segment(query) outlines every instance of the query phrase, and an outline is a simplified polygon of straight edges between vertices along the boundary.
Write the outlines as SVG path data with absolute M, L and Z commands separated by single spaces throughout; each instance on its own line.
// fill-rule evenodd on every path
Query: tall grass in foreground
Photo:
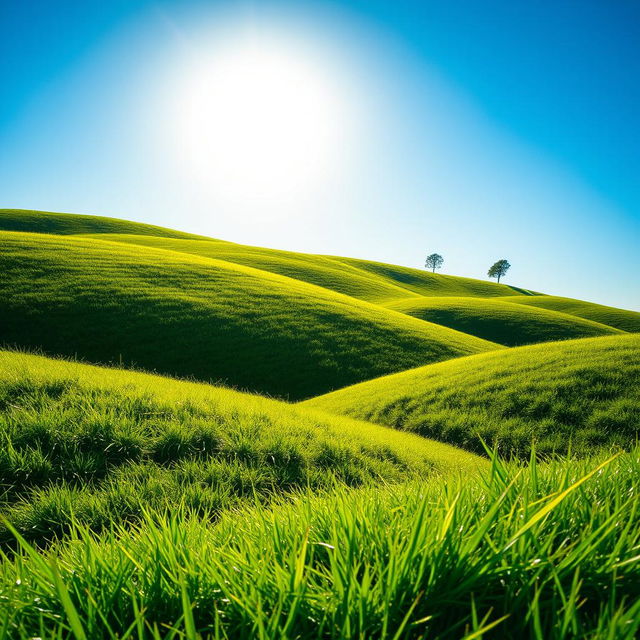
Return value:
M 404 481 L 454 470 L 471 474 L 486 461 L 444 444 L 390 429 L 337 416 L 329 416 L 278 402 L 221 388 L 121 370 L 96 367 L 24 354 L 0 352 L 0 545 L 16 543 L 3 518 L 32 543 L 40 546 L 66 534 L 74 521 L 100 531 L 114 522 L 135 521 L 147 510 L 157 511 L 181 505 L 211 517 L 238 503 L 304 489 L 330 489 L 336 483 L 353 487 Z
M 490 470 L 472 479 L 436 479 L 375 489 L 341 489 L 322 496 L 302 495 L 269 509 L 257 506 L 228 513 L 216 526 L 187 512 L 150 515 L 132 530 L 117 525 L 97 536 L 79 526 L 67 540 L 41 553 L 22 540 L 17 555 L 4 558 L 0 569 L 0 638 L 140 639 L 145 638 L 455 638 L 635 638 L 640 628 L 640 447 L 629 453 L 607 459 L 559 460 L 523 468 L 493 459 Z

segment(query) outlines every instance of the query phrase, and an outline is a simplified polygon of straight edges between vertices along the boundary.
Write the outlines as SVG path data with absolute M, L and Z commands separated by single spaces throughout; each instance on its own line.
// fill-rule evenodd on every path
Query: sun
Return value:
M 288 49 L 277 42 L 254 39 L 226 45 L 199 59 L 191 68 L 179 93 L 179 139 L 185 168 L 201 181 L 219 198 L 238 201 L 262 201 L 288 199 L 321 187 L 325 179 L 339 163 L 347 128 L 347 111 L 340 91 L 328 72 L 320 65 L 296 51 Z

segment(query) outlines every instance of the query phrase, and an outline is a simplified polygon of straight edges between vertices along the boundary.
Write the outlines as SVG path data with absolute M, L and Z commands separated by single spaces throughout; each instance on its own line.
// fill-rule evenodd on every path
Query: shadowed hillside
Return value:
M 493 298 L 486 299 L 454 297 L 429 297 L 411 298 L 384 305 L 389 308 L 421 319 L 439 324 L 507 346 L 516 346 L 540 342 L 615 334 L 622 332 L 607 325 L 563 313 L 540 308 L 511 304 L 510 300 L 520 300 L 514 296 L 502 300 Z
M 303 405 L 392 426 L 479 452 L 483 450 L 477 436 L 491 442 L 500 442 L 502 451 L 528 457 L 532 440 L 540 453 L 565 452 L 571 447 L 573 451 L 585 454 L 600 447 L 630 447 L 640 435 L 640 335 L 621 335 L 521 347 L 425 367 L 374 380 L 313 399 Z
M 83 238 L 2 232 L 0 238 L 2 243 L 0 293 L 5 303 L 0 309 L 0 339 L 4 344 L 44 349 L 47 353 L 81 357 L 93 362 L 115 362 L 174 375 L 194 377 L 293 399 L 305 398 L 370 378 L 430 362 L 502 347 L 486 341 L 295 280 L 227 262 L 181 253 Z
M 555 296 L 532 296 L 525 298 L 509 298 L 509 302 L 528 305 L 565 313 L 611 326 L 629 332 L 640 332 L 640 313 L 568 298 Z

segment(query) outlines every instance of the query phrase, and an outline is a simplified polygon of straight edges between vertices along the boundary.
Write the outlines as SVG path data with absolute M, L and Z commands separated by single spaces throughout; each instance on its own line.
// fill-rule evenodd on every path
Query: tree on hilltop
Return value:
M 506 274 L 511 265 L 506 259 L 501 259 L 496 262 L 492 265 L 488 271 L 488 276 L 494 278 L 492 277 L 497 277 L 497 282 L 500 283 L 500 278 Z
M 440 254 L 434 253 L 426 257 L 425 267 L 432 268 L 432 272 L 435 272 L 435 269 L 440 269 L 444 261 L 443 257 Z

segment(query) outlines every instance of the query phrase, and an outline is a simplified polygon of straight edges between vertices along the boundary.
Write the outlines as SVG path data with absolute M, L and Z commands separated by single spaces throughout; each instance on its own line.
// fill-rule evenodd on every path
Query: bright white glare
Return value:
M 278 43 L 256 38 L 225 45 L 198 59 L 177 95 L 177 117 L 183 164 L 192 176 L 204 181 L 215 198 L 234 203 L 290 201 L 321 188 L 331 174 L 338 170 L 347 145 L 346 134 L 349 128 L 345 97 L 325 69 L 299 51 L 286 49 Z

